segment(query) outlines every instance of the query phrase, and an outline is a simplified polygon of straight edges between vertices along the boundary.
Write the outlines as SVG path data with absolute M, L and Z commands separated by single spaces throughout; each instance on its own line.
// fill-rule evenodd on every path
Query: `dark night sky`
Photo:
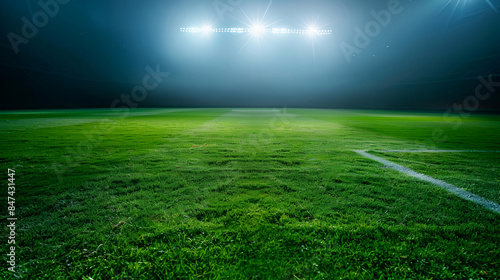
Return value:
M 34 36 L 19 44 L 16 54 L 8 35 L 23 36 L 23 16 L 31 22 L 42 10 L 38 0 L 1 0 L 0 5 L 2 39 L 0 57 L 2 92 L 1 108 L 43 108 L 110 107 L 114 100 L 130 94 L 134 87 L 142 85 L 147 66 L 171 73 L 156 88 L 149 91 L 143 100 L 136 102 L 138 107 L 168 107 L 205 106 L 262 107 L 401 108 L 445 108 L 463 102 L 466 97 L 474 94 L 479 75 L 493 75 L 493 80 L 500 81 L 500 0 L 453 0 L 446 6 L 450 0 L 401 0 L 400 14 L 393 14 L 390 21 L 359 53 L 347 60 L 341 48 L 342 42 L 355 46 L 355 26 L 363 28 L 374 18 L 369 12 L 385 10 L 391 0 L 378 1 L 344 0 L 321 1 L 311 0 L 273 0 L 263 22 L 273 27 L 304 28 L 314 22 L 323 29 L 333 29 L 333 35 L 311 38 L 304 35 L 265 35 L 257 40 L 246 34 L 210 34 L 180 33 L 180 27 L 202 26 L 209 23 L 216 27 L 245 27 L 254 19 L 261 19 L 270 1 L 244 0 L 220 0 L 220 3 L 233 3 L 235 7 L 219 16 L 212 1 L 122 0 L 41 0 L 42 3 L 58 3 L 48 8 L 59 7 Z M 479 104 L 483 108 L 500 108 L 500 88 Z

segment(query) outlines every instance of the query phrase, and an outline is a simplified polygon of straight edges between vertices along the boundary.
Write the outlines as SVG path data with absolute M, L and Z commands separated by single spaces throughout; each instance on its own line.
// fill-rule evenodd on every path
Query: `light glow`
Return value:
M 318 29 L 314 26 L 310 27 L 307 30 L 308 35 L 314 36 L 312 35 L 318 35 L 319 32 Z
M 249 30 L 249 31 L 252 35 L 257 36 L 262 35 L 266 29 L 260 25 L 256 25 L 252 26 Z
M 211 33 L 213 28 L 211 27 L 213 26 L 207 25 L 206 25 L 201 28 L 201 29 L 203 33 Z
M 264 34 L 293 34 L 316 35 L 331 35 L 333 32 L 333 30 L 326 30 L 318 29 L 315 27 L 311 27 L 307 29 L 301 29 L 279 28 L 266 28 L 260 25 L 256 25 L 249 28 L 237 28 L 233 27 L 225 28 L 214 28 L 207 26 L 201 28 L 195 27 L 180 28 L 180 31 L 186 33 L 248 33 L 257 36 Z

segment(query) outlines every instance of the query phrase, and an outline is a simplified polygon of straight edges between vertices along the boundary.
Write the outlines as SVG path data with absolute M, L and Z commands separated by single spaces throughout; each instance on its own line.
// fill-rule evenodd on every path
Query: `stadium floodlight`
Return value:
M 259 36 L 265 33 L 266 29 L 262 26 L 258 24 L 257 24 L 250 27 L 249 32 L 254 36 Z
M 213 29 L 211 25 L 204 25 L 201 29 L 204 34 L 206 34 L 211 33 Z
M 180 28 L 180 31 L 186 33 L 201 33 L 205 34 L 214 33 L 248 33 L 254 36 L 260 36 L 264 34 L 301 34 L 313 36 L 322 35 L 331 35 L 333 32 L 333 30 L 325 30 L 319 29 L 315 27 L 311 27 L 307 29 L 300 29 L 278 28 L 267 28 L 261 25 L 256 24 L 248 28 L 235 27 L 223 28 L 215 28 L 211 26 L 198 27 L 194 27 Z
M 307 29 L 307 34 L 311 36 L 318 35 L 319 33 L 318 28 L 314 27 L 316 26 L 312 26 Z

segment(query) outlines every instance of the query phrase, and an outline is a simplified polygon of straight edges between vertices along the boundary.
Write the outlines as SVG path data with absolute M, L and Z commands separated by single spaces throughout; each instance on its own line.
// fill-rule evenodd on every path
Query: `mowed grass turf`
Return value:
M 357 154 L 351 150 L 420 149 L 428 148 L 500 150 L 500 116 L 477 115 L 465 119 L 458 116 L 443 118 L 441 113 L 288 109 L 280 111 L 257 109 L 139 109 L 126 115 L 108 110 L 42 111 L 4 112 L 0 114 L 2 189 L 7 192 L 7 168 L 16 169 L 16 277 L 27 279 L 387 279 L 500 279 L 500 226 L 499 215 L 429 184 L 403 174 Z M 458 155 L 433 155 L 429 164 L 457 165 L 457 172 L 446 173 L 445 179 L 456 177 L 457 187 L 484 177 L 481 188 L 498 188 L 498 161 L 485 154 L 473 155 L 475 159 L 487 161 L 488 165 L 474 167 L 472 175 L 465 172 L 467 161 L 456 162 Z M 7 269 L 7 241 L 0 247 L 3 264 L 0 268 L 2 277 L 15 277 Z M 437 142 L 432 136 L 436 128 L 446 134 L 446 141 Z M 1 214 L 5 225 L 8 206 L 5 199 Z M 417 155 L 408 155 L 407 163 L 414 162 Z M 437 171 L 428 175 L 440 177 Z

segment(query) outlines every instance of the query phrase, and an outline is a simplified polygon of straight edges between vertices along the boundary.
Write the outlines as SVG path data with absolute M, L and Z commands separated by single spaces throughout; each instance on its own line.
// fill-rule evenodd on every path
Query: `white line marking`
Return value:
M 428 152 L 433 153 L 431 152 L 440 153 L 444 153 L 448 152 L 453 153 L 462 153 L 460 152 L 469 153 L 475 152 L 480 153 L 500 153 L 500 151 L 492 150 L 427 150 L 423 149 L 425 150 L 371 150 L 374 152 L 385 152 L 390 153 L 388 152 L 401 153 L 413 153 Z
M 392 162 L 388 160 L 370 154 L 363 150 L 355 150 L 353 151 L 367 158 L 374 160 L 383 164 L 386 166 L 411 176 L 431 183 L 440 187 L 445 190 L 450 192 L 466 200 L 468 200 L 480 205 L 497 213 L 500 214 L 500 205 L 494 202 L 488 200 L 482 197 L 469 192 L 440 180 L 431 177 L 414 171 L 410 169 Z

